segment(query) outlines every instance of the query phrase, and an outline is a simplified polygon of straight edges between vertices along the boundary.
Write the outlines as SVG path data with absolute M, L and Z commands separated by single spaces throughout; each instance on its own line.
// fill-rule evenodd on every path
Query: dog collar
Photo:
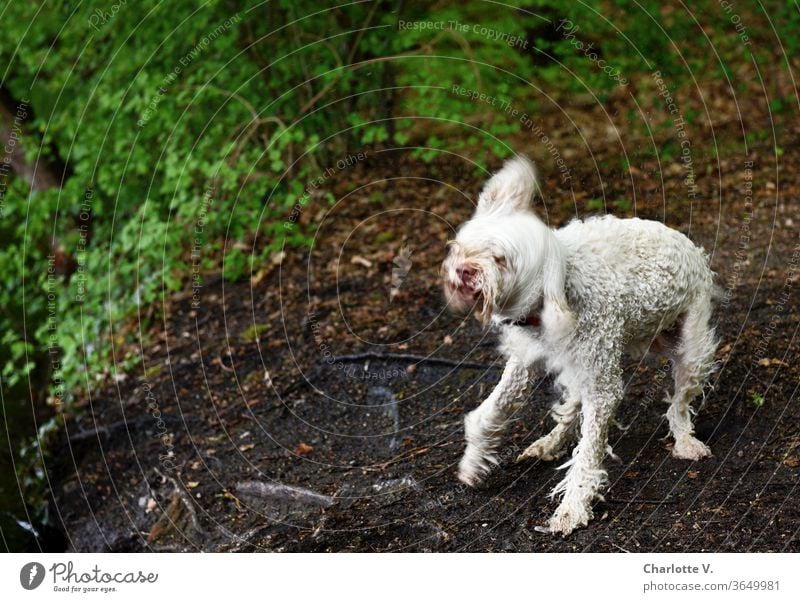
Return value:
M 527 316 L 520 318 L 516 320 L 509 318 L 504 319 L 499 322 L 503 325 L 524 326 L 528 326 L 532 327 L 537 328 L 541 326 L 541 320 L 538 314 L 532 314 Z

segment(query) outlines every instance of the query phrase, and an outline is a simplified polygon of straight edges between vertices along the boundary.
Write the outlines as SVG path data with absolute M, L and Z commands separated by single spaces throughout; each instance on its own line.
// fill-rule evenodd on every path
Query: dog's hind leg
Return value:
M 493 467 L 499 463 L 497 454 L 507 422 L 522 402 L 522 398 L 528 383 L 530 371 L 523 363 L 512 358 L 508 360 L 500 381 L 487 399 L 477 408 L 468 414 L 465 419 L 465 435 L 467 446 L 459 465 L 458 478 L 468 486 L 478 486 L 488 475 Z
M 694 437 L 694 429 L 691 418 L 694 412 L 690 404 L 695 397 L 703 392 L 703 388 L 714 367 L 714 357 L 717 344 L 713 329 L 709 324 L 711 309 L 710 299 L 706 296 L 698 299 L 683 317 L 680 343 L 672 355 L 674 384 L 675 388 L 672 396 L 667 401 L 671 404 L 666 413 L 671 433 L 675 441 L 672 453 L 677 459 L 698 460 L 711 455 L 711 449 Z
M 579 397 L 566 392 L 561 402 L 554 405 L 551 410 L 551 415 L 557 425 L 546 435 L 536 440 L 518 456 L 516 461 L 520 462 L 529 459 L 540 459 L 544 461 L 554 460 L 561 455 L 564 447 L 574 434 L 581 403 Z

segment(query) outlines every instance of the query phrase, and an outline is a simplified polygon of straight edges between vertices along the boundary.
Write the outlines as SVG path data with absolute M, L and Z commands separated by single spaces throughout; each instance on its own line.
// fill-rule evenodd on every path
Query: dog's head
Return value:
M 473 312 L 486 325 L 494 314 L 517 319 L 528 315 L 532 308 L 543 305 L 546 312 L 569 312 L 564 294 L 565 264 L 563 251 L 551 230 L 532 212 L 531 201 L 538 186 L 534 166 L 527 158 L 519 156 L 507 162 L 483 187 L 474 216 L 459 229 L 455 240 L 448 242 L 449 251 L 441 267 L 445 297 L 450 308 L 461 313 Z

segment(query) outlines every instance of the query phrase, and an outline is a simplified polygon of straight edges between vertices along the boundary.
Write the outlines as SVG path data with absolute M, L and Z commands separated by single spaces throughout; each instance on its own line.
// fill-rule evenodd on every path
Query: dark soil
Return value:
M 553 226 L 603 210 L 589 200 L 602 198 L 609 213 L 658 219 L 684 232 L 712 253 L 712 265 L 731 298 L 717 310 L 720 369 L 696 421 L 698 437 L 711 445 L 714 458 L 693 464 L 670 457 L 663 400 L 669 378 L 658 356 L 629 364 L 626 394 L 611 441 L 621 463 L 606 462 L 611 483 L 589 526 L 564 539 L 537 532 L 557 505 L 547 494 L 561 476 L 556 463 L 513 464 L 517 453 L 549 428 L 550 381 L 538 381 L 526 407 L 510 430 L 502 464 L 482 490 L 469 490 L 458 483 L 454 473 L 463 445 L 462 417 L 492 390 L 501 365 L 492 333 L 444 312 L 437 272 L 448 237 L 469 215 L 483 176 L 457 156 L 432 165 L 413 161 L 406 152 L 371 152 L 368 159 L 330 179 L 337 204 L 315 203 L 301 211 L 300 222 L 317 229 L 312 250 L 288 249 L 247 281 L 232 283 L 208 276 L 195 304 L 190 289 L 153 309 L 139 348 L 120 348 L 117 359 L 142 357 L 99 396 L 84 400 L 82 417 L 66 422 L 48 472 L 55 487 L 52 506 L 75 551 L 201 550 L 216 551 L 798 551 L 800 460 L 797 341 L 800 272 L 798 170 L 775 167 L 800 164 L 797 124 L 777 125 L 782 157 L 773 155 L 774 140 L 765 140 L 743 153 L 740 124 L 732 102 L 711 90 L 713 121 L 699 119 L 690 129 L 698 195 L 687 197 L 682 164 L 629 149 L 659 147 L 675 133 L 666 126 L 653 142 L 625 133 L 623 146 L 613 140 L 624 127 L 625 102 L 611 112 L 619 132 L 608 134 L 608 115 L 590 107 L 565 105 L 591 147 L 586 147 L 556 111 L 541 118 L 571 168 L 571 180 L 564 183 L 538 139 L 529 134 L 515 146 L 539 160 L 545 180 L 537 209 Z M 394 260 L 405 245 L 411 251 L 409 271 L 393 300 L 389 295 Z M 746 128 L 761 131 L 768 118 L 756 101 L 744 114 Z M 469 361 L 469 366 L 391 358 L 396 353 Z M 745 160 L 754 160 L 750 204 Z M 342 360 L 341 356 L 367 352 L 373 357 Z

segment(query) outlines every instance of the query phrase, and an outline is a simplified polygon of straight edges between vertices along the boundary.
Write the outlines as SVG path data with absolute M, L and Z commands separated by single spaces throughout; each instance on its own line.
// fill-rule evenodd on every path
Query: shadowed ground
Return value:
M 769 160 L 757 161 L 751 178 L 737 158 L 721 159 L 720 173 L 699 177 L 699 197 L 688 199 L 680 171 L 666 166 L 662 182 L 646 164 L 637 169 L 637 204 L 614 213 L 665 220 L 705 246 L 731 300 L 717 310 L 720 371 L 696 421 L 698 438 L 709 443 L 715 456 L 698 464 L 674 460 L 668 450 L 663 398 L 670 370 L 655 357 L 628 365 L 626 395 L 611 442 L 622 463 L 607 462 L 611 484 L 590 526 L 563 540 L 536 531 L 556 507 L 546 494 L 560 477 L 555 463 L 512 463 L 517 454 L 550 427 L 545 411 L 553 399 L 550 380 L 539 381 L 510 433 L 501 466 L 484 489 L 468 490 L 455 479 L 455 467 L 463 447 L 462 416 L 488 394 L 500 374 L 493 338 L 476 324 L 444 313 L 437 272 L 451 229 L 469 216 L 474 196 L 482 179 L 448 164 L 420 165 L 397 156 L 372 158 L 334 183 L 341 202 L 332 207 L 308 207 L 301 218 L 320 227 L 311 252 L 288 249 L 246 283 L 207 279 L 196 302 L 189 291 L 166 301 L 163 320 L 149 332 L 142 365 L 101 396 L 86 402 L 84 417 L 67 425 L 50 476 L 56 484 L 54 510 L 75 550 L 494 551 L 798 551 L 799 413 L 797 401 L 797 181 L 792 172 L 781 182 L 787 199 L 776 200 Z M 557 174 L 545 175 L 546 200 L 536 209 L 556 227 L 584 211 L 585 199 L 569 197 Z M 573 182 L 572 194 L 591 196 L 593 164 L 587 160 Z M 412 355 L 453 360 L 416 362 Z M 783 160 L 798 159 L 796 147 Z M 722 182 L 723 202 L 714 191 Z

